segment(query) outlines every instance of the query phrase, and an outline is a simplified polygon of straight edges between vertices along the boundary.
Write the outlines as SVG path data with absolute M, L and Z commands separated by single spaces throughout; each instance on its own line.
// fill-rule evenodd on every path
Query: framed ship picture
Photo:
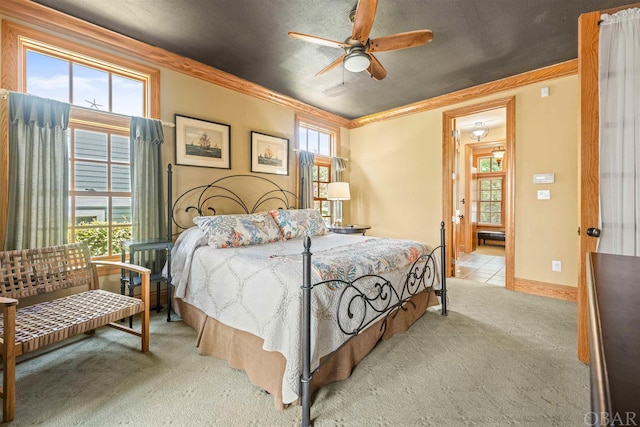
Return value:
M 176 164 L 181 165 L 218 168 L 227 169 L 231 169 L 230 152 L 230 125 L 223 124 L 184 116 L 175 114 L 176 126 Z
M 288 175 L 289 153 L 289 139 L 282 138 L 251 131 L 251 172 L 267 173 L 271 174 Z

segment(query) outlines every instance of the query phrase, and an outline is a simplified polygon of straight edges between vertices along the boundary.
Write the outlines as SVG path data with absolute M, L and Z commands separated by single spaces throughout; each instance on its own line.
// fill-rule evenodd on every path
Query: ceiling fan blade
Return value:
M 368 51 L 371 52 L 379 52 L 397 50 L 413 47 L 428 43 L 432 40 L 433 35 L 431 30 L 416 30 L 382 37 L 370 40 Z
M 353 22 L 352 39 L 360 41 L 361 44 L 366 44 L 374 21 L 377 7 L 377 0 L 359 0 L 356 9 L 355 16 Z
M 295 32 L 289 32 L 288 34 L 290 37 L 317 44 L 330 47 L 337 48 L 347 48 L 351 46 L 346 43 L 309 35 L 304 34 Z
M 386 71 L 382 65 L 373 54 L 369 54 L 371 61 L 370 65 L 367 69 L 367 72 L 376 80 L 380 80 L 384 79 L 387 75 Z
M 343 61 L 346 54 L 344 54 L 338 58 L 323 69 L 316 74 L 316 76 L 319 76 L 324 74 L 342 64 Z

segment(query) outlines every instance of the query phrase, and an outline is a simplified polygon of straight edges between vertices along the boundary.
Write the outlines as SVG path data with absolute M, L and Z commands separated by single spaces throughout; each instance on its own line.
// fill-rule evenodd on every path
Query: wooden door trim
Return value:
M 505 289 L 514 290 L 515 265 L 515 97 L 513 96 L 489 101 L 443 112 L 442 158 L 443 180 L 443 216 L 446 226 L 445 238 L 446 242 L 445 263 L 450 274 L 452 270 L 451 266 L 453 234 L 452 219 L 453 213 L 452 202 L 452 180 L 454 155 L 453 148 L 450 143 L 453 130 L 453 120 L 458 117 L 465 116 L 475 113 L 501 108 L 506 108 L 506 161 L 508 167 L 504 182 L 506 186 L 505 192 L 507 199 L 505 211 L 505 253 L 506 257 L 505 270 Z
M 580 115 L 579 163 L 580 173 L 580 188 L 579 195 L 580 217 L 579 224 L 580 228 L 579 247 L 578 296 L 577 300 L 578 318 L 577 328 L 578 352 L 578 359 L 585 363 L 589 362 L 588 316 L 587 308 L 586 275 L 586 257 L 588 253 L 596 250 L 597 239 L 586 236 L 586 228 L 598 225 L 599 189 L 598 185 L 599 155 L 598 151 L 599 129 L 598 56 L 599 26 L 601 12 L 592 12 L 580 16 L 578 21 L 579 27 L 579 55 L 578 64 L 580 91 L 579 95 Z
M 586 235 L 586 229 L 598 226 L 599 220 L 599 107 L 598 78 L 598 65 L 599 23 L 602 13 L 614 13 L 620 10 L 636 7 L 640 7 L 640 3 L 610 9 L 582 14 L 578 20 L 578 62 L 579 88 L 580 122 L 579 149 L 579 173 L 580 177 L 579 190 L 579 225 L 580 229 L 579 246 L 578 295 L 577 301 L 578 317 L 577 331 L 578 349 L 578 360 L 589 364 L 588 307 L 586 287 L 587 267 L 587 254 L 596 250 L 597 240 Z

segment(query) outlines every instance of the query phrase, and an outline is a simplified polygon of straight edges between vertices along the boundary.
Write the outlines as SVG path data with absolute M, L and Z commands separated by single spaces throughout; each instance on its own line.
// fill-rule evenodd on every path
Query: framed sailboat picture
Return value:
M 289 139 L 282 138 L 251 131 L 251 172 L 267 173 L 271 174 L 288 175 L 289 153 Z
M 176 126 L 176 165 L 208 167 L 227 169 L 231 169 L 230 152 L 230 125 L 222 124 L 175 114 Z

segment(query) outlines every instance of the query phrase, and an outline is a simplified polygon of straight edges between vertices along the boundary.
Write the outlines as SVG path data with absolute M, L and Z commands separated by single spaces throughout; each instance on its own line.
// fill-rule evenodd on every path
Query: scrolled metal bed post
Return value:
M 301 393 L 302 416 L 301 426 L 306 427 L 311 425 L 310 418 L 311 396 L 311 370 L 310 365 L 311 339 L 310 335 L 311 331 L 311 254 L 310 250 L 311 242 L 310 238 L 306 237 L 304 242 L 303 263 L 303 308 L 302 347 L 303 351 L 302 366 L 302 371 L 300 383 Z
M 173 213 L 172 188 L 172 165 L 170 162 L 167 167 L 167 241 L 171 243 L 172 239 Z M 171 278 L 171 248 L 168 253 L 167 272 L 167 322 L 171 322 L 171 285 L 172 287 Z
M 445 263 L 446 257 L 445 230 L 445 223 L 443 220 L 441 223 L 440 237 L 441 243 L 440 249 L 441 251 L 441 279 L 442 283 L 441 290 L 441 307 L 442 305 L 441 315 L 446 316 L 447 314 L 447 300 L 446 277 L 446 267 Z

